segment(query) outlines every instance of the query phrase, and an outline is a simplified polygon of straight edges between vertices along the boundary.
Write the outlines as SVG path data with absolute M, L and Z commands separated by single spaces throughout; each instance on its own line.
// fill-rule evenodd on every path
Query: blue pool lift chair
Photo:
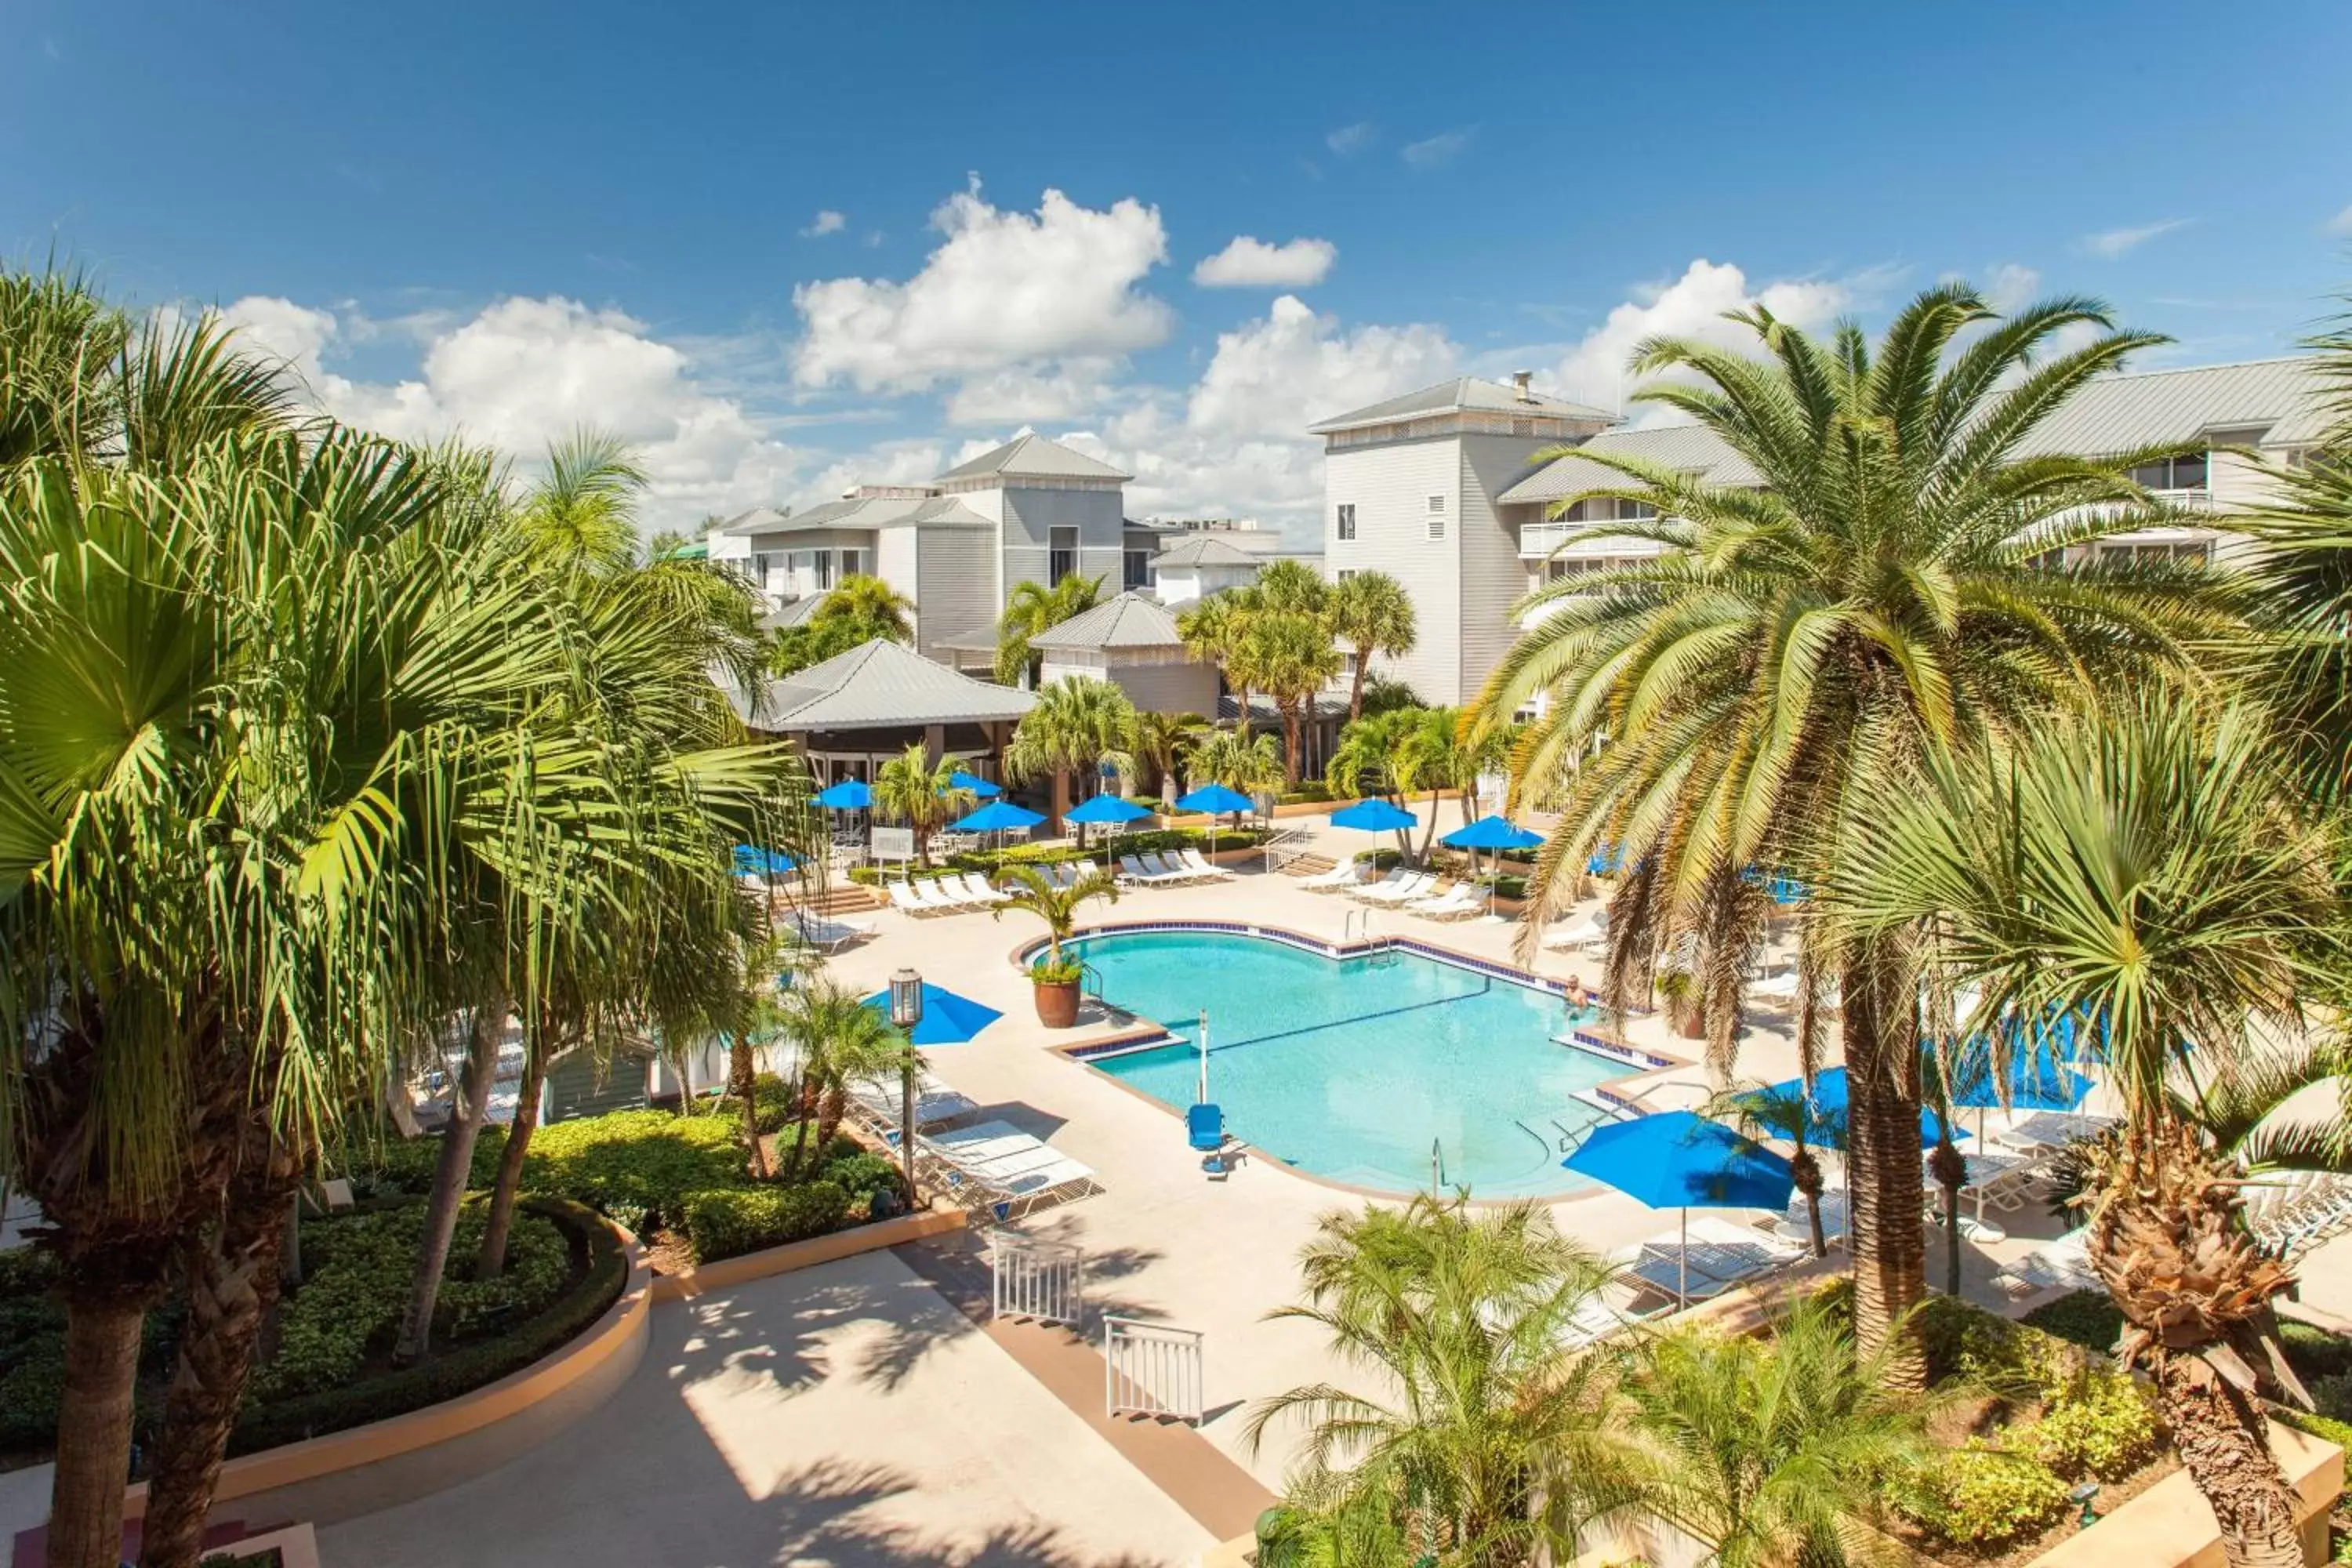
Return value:
M 1203 1154 L 1202 1169 L 1216 1179 L 1223 1179 L 1230 1171 L 1225 1153 L 1227 1136 L 1221 1107 L 1215 1103 L 1202 1102 L 1192 1104 L 1185 1116 L 1190 1148 Z

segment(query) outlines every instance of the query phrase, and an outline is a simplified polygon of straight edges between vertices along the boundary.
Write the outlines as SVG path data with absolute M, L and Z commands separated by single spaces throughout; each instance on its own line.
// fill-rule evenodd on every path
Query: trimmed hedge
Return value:
M 808 1238 L 838 1228 L 848 1215 L 849 1194 L 832 1181 L 821 1180 L 796 1185 L 721 1189 L 691 1194 L 683 1201 L 683 1226 L 698 1261 L 706 1263 Z
M 747 1155 L 737 1139 L 738 1119 L 705 1114 L 683 1115 L 666 1110 L 648 1109 L 611 1112 L 542 1127 L 534 1133 L 524 1164 L 523 1184 L 527 1190 L 556 1194 L 600 1211 L 641 1237 L 661 1227 L 677 1228 L 687 1194 L 747 1184 Z
M 2124 1319 L 2120 1310 L 2105 1291 L 2078 1290 L 2053 1300 L 2023 1315 L 2021 1322 L 2101 1355 L 2110 1352 L 2120 1336 Z

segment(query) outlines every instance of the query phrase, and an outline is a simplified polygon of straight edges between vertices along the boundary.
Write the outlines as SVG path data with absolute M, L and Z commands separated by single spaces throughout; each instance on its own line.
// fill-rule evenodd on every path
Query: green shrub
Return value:
M 1292 805 L 1330 802 L 1335 798 L 1328 784 L 1309 781 L 1277 795 L 1277 805 Z
M 903 1195 L 902 1173 L 898 1164 L 887 1157 L 861 1149 L 846 1155 L 831 1160 L 817 1170 L 818 1180 L 838 1186 L 848 1195 L 851 1205 L 859 1210 L 867 1206 L 876 1194 L 887 1191 L 895 1195 Z
M 2278 1322 L 2280 1342 L 2289 1363 L 2305 1382 L 2352 1374 L 2352 1341 L 2299 1320 L 2282 1317 Z
M 709 1262 L 806 1238 L 836 1228 L 846 1215 L 849 1199 L 845 1189 L 826 1180 L 796 1185 L 717 1189 L 688 1194 L 683 1205 L 683 1227 L 698 1261 Z
M 1946 1541 L 1973 1547 L 1996 1548 L 2054 1523 L 2069 1507 L 2069 1488 L 2058 1475 L 2032 1458 L 1990 1447 L 1980 1439 L 1974 1438 L 1890 1485 L 1890 1501 L 1896 1510 Z
M 753 1091 L 754 1126 L 762 1137 L 779 1132 L 794 1120 L 797 1104 L 788 1083 L 778 1074 L 763 1072 L 755 1075 Z M 741 1119 L 740 1105 L 731 1096 L 722 1094 L 704 1111 L 740 1130 Z
M 2341 1447 L 2352 1455 L 2352 1423 L 2315 1413 L 2301 1411 L 2289 1406 L 2273 1406 L 2271 1413 L 2273 1417 L 2285 1425 Z
M 2063 1479 L 2075 1479 L 2086 1475 L 2103 1481 L 2119 1480 L 2137 1470 L 2157 1452 L 2160 1431 L 2158 1415 L 2149 1399 L 2126 1373 L 2103 1370 L 2084 1373 L 2052 1402 L 2042 1417 L 2009 1433 L 2011 1444 L 2017 1452 L 2031 1457 Z
M 746 1183 L 746 1158 L 736 1141 L 736 1124 L 728 1118 L 648 1109 L 619 1111 L 555 1124 L 536 1131 L 524 1164 L 524 1184 L 531 1191 L 556 1194 L 594 1208 L 639 1234 L 677 1224 L 686 1194 Z
M 2022 1323 L 2105 1356 L 2111 1352 L 2120 1335 L 2123 1322 L 2121 1310 L 2104 1291 L 2078 1290 L 2056 1299 L 2024 1315 Z
M 2317 1377 L 2306 1384 L 2317 1415 L 2339 1422 L 2352 1422 L 2352 1374 L 2339 1373 Z
M 413 1138 L 367 1137 L 355 1139 L 323 1161 L 322 1173 L 349 1178 L 359 1199 L 428 1195 L 433 1188 L 443 1143 L 438 1134 Z M 495 1126 L 483 1128 L 477 1140 L 469 1169 L 468 1190 L 487 1191 L 493 1185 L 503 1154 L 506 1129 Z

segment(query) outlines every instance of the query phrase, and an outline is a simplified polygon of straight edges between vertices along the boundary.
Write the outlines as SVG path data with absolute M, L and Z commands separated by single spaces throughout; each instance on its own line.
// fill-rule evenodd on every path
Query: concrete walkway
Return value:
M 741 1568 L 784 1563 L 862 1568 L 1074 1568 L 1192 1563 L 1213 1537 L 898 1258 L 884 1251 L 754 1283 L 730 1292 L 656 1308 L 646 1362 L 610 1403 L 551 1442 L 457 1489 L 320 1531 L 325 1561 L 378 1568 Z

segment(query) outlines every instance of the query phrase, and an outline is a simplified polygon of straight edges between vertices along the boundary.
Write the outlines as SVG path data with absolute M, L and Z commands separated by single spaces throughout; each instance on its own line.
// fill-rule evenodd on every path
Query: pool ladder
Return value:
M 1342 946 L 1346 945 L 1354 938 L 1369 942 L 1372 935 L 1370 923 L 1373 911 L 1369 909 L 1353 909 L 1347 911 L 1343 921 Z
M 1431 1152 L 1432 1187 L 1432 1197 L 1441 1197 L 1444 1189 L 1444 1173 L 1441 1140 L 1433 1137 Z

